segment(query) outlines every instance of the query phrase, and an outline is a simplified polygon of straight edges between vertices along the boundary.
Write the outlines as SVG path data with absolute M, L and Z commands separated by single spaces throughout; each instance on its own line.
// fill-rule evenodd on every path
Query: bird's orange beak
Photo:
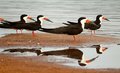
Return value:
M 87 63 L 89 63 L 93 61 L 100 56 L 97 56 L 93 58 L 85 61 Z
M 103 16 L 102 19 L 105 20 L 110 21 L 110 20 Z
M 27 16 L 27 20 L 28 19 L 35 21 L 37 20 L 34 20 L 31 16 Z
M 105 47 L 103 48 L 102 49 L 103 52 L 109 48 Z
M 4 21 L 4 19 L 2 18 L 0 18 L 0 22 Z
M 90 60 L 86 60 L 86 63 L 90 63 L 91 61 Z
M 53 23 L 54 22 L 49 19 L 45 17 L 43 19 L 45 20 Z

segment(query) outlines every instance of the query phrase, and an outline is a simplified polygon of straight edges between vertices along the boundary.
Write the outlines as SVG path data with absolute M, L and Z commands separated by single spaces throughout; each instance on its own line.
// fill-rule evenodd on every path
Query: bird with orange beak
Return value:
M 44 19 L 45 20 L 53 23 L 52 21 L 43 15 L 38 15 L 37 17 L 37 21 L 29 23 L 24 23 L 26 24 L 22 26 L 22 29 L 28 30 L 32 31 L 32 35 L 35 36 L 34 30 L 35 31 L 41 29 L 41 28 L 43 24 Z
M 91 22 L 91 24 L 90 22 L 88 26 L 88 24 L 85 25 L 85 29 L 87 29 L 91 30 L 91 35 L 95 35 L 95 30 L 96 30 L 100 29 L 101 25 L 101 23 L 104 19 L 105 20 L 109 21 L 106 17 L 100 14 L 101 15 L 97 15 L 96 18 L 96 20 Z
M 84 28 L 87 29 L 91 30 L 91 35 L 95 34 L 95 30 L 96 30 L 100 29 L 101 25 L 101 23 L 104 19 L 105 20 L 109 21 L 106 17 L 100 14 L 101 15 L 97 15 L 96 18 L 96 20 L 94 21 L 89 22 L 91 23 L 86 23 Z M 76 25 L 78 23 L 75 22 L 67 21 L 67 23 L 63 23 L 63 24 L 68 25 Z
M 20 17 L 20 21 L 14 21 L 14 22 L 6 20 L 2 18 L 0 18 L 0 22 L 2 23 L 0 26 L 0 28 L 15 29 L 16 29 L 16 34 L 18 29 L 21 30 L 22 33 L 22 27 L 21 29 L 22 25 L 26 24 L 24 23 L 27 23 L 28 19 L 29 19 L 34 21 L 35 20 L 31 18 L 33 17 L 26 15 L 28 14 L 22 14 Z
M 72 35 L 74 39 L 74 42 L 76 40 L 75 35 L 77 35 L 81 33 L 81 31 L 82 33 L 86 22 L 87 23 L 89 24 L 91 21 L 85 17 L 80 17 L 78 20 L 77 24 L 75 25 L 69 25 L 56 28 L 51 28 L 53 29 L 49 28 L 41 28 L 39 31 L 50 33 L 59 34 L 63 34 Z

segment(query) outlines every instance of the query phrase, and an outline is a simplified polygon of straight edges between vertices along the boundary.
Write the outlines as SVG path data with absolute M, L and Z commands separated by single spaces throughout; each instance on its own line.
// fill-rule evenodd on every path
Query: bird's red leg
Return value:
M 18 34 L 18 30 L 16 28 L 16 34 Z
M 92 29 L 91 31 L 91 36 L 92 34 Z
M 95 29 L 94 31 L 94 36 L 95 34 Z
M 73 35 L 74 41 L 76 41 L 75 35 Z
M 32 31 L 32 35 L 34 38 L 35 34 L 34 31 Z
M 22 35 L 22 29 L 20 30 L 21 32 Z

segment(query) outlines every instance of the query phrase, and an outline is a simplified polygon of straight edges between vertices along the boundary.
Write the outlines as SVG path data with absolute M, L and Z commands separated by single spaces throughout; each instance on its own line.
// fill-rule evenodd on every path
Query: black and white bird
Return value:
M 44 20 L 51 22 L 52 22 L 52 21 L 43 15 L 38 15 L 37 17 L 37 21 L 29 23 L 25 23 L 25 25 L 22 25 L 22 29 L 31 30 L 32 32 L 33 37 L 35 35 L 34 31 L 38 30 L 42 27 L 43 23 L 43 19 Z
M 101 15 L 97 15 L 96 18 L 96 20 L 91 22 L 91 24 L 90 22 L 88 26 L 86 23 L 85 28 L 86 29 L 92 30 L 91 31 L 91 35 L 94 34 L 95 36 L 95 30 L 96 30 L 100 29 L 101 25 L 101 23 L 104 19 L 105 20 L 109 21 L 106 17 L 100 14 Z M 92 34 L 92 32 L 93 32 L 93 33 Z
M 82 33 L 85 25 L 85 23 L 89 23 L 91 21 L 85 18 L 87 17 L 81 17 L 78 19 L 78 23 L 75 25 L 64 26 L 56 28 L 51 28 L 53 29 L 47 28 L 41 28 L 41 30 L 39 31 L 50 33 L 59 34 L 63 34 L 72 35 L 74 39 L 74 42 L 76 40 L 75 35 L 77 35 L 81 33 L 81 31 Z
M 91 35 L 94 34 L 95 34 L 95 30 L 96 30 L 100 29 L 101 25 L 101 23 L 104 19 L 105 20 L 109 21 L 106 17 L 100 14 L 96 16 L 96 20 L 94 21 L 89 22 L 91 23 L 86 23 L 84 28 L 87 29 L 91 30 Z M 76 25 L 77 23 L 76 22 L 66 21 L 69 23 L 64 23 L 62 24 L 69 25 Z M 88 24 L 89 24 L 89 25 L 88 26 Z
M 81 66 L 85 66 L 93 61 L 100 56 L 97 56 L 91 59 L 87 60 L 84 58 L 84 53 L 82 51 L 75 48 L 67 48 L 69 49 L 59 50 L 51 51 L 41 52 L 42 55 L 46 55 L 49 56 L 50 55 L 63 56 L 76 59 L 78 60 L 78 64 Z
M 95 47 L 96 49 L 97 54 L 103 54 L 103 52 L 105 52 L 108 48 L 107 47 L 103 47 L 100 45 L 94 45 L 91 47 Z
M 2 18 L 0 18 L 0 22 L 3 24 L 0 24 L 0 28 L 14 29 L 16 29 L 16 34 L 18 29 L 21 30 L 22 33 L 22 26 L 29 21 L 27 20 L 29 19 L 34 21 L 34 19 L 30 16 L 29 16 L 26 14 L 22 14 L 20 17 L 20 21 L 16 21 L 14 22 L 6 20 Z

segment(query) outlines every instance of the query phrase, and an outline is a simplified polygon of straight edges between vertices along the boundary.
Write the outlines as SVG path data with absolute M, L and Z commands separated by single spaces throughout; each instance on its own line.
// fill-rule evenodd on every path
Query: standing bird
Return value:
M 87 29 L 91 30 L 91 34 L 92 36 L 92 32 L 93 30 L 95 35 L 95 30 L 100 29 L 102 20 L 106 20 L 109 21 L 107 18 L 100 14 L 101 15 L 97 15 L 96 18 L 96 20 L 94 21 L 89 22 L 91 23 L 86 23 L 84 28 Z M 77 23 L 76 22 L 66 21 L 69 23 L 64 23 L 62 24 L 69 25 L 76 25 Z M 88 24 L 89 24 L 89 25 L 88 26 Z
M 95 34 L 95 30 L 96 30 L 100 29 L 102 20 L 106 20 L 109 21 L 107 18 L 100 14 L 101 15 L 97 15 L 96 18 L 96 20 L 91 22 L 91 24 L 90 22 L 88 26 L 86 22 L 85 29 L 90 29 L 91 30 L 91 34 L 92 36 L 92 30 L 94 33 L 93 34 Z
M 37 17 L 37 21 L 29 23 L 24 23 L 26 24 L 22 26 L 23 28 L 24 29 L 33 31 L 32 32 L 33 37 L 34 35 L 34 31 L 39 30 L 40 29 L 42 24 L 43 24 L 43 20 L 45 20 L 51 22 L 53 22 L 51 20 L 46 17 L 42 15 L 38 15 Z
M 46 56 L 52 55 L 61 56 L 65 56 L 71 58 L 77 59 L 78 60 L 78 64 L 81 66 L 85 66 L 93 61 L 100 56 L 97 56 L 91 59 L 87 60 L 85 60 L 84 55 L 82 51 L 75 48 L 70 48 L 68 49 L 61 50 L 51 51 L 41 52 L 42 55 L 48 55 Z
M 96 49 L 97 54 L 103 54 L 103 52 L 105 52 L 108 48 L 107 47 L 103 47 L 100 45 L 94 45 L 91 47 L 95 47 Z
M 84 17 L 80 17 L 78 20 L 78 23 L 76 25 L 72 25 L 60 27 L 51 29 L 45 28 L 41 28 L 40 31 L 45 32 L 57 34 L 63 34 L 72 35 L 74 39 L 74 42 L 76 40 L 75 37 L 75 35 L 77 35 L 81 33 L 83 31 L 85 23 L 89 23 L 91 21 L 89 20 Z
M 18 29 L 20 29 L 22 33 L 22 24 L 23 26 L 26 22 L 27 24 L 27 19 L 33 20 L 34 21 L 34 19 L 32 19 L 32 17 L 25 14 L 22 14 L 20 17 L 20 21 L 17 21 L 13 22 L 5 20 L 2 18 L 0 18 L 0 22 L 3 24 L 0 24 L 0 28 L 5 28 L 9 29 L 7 28 L 12 29 L 16 29 L 16 33 Z

